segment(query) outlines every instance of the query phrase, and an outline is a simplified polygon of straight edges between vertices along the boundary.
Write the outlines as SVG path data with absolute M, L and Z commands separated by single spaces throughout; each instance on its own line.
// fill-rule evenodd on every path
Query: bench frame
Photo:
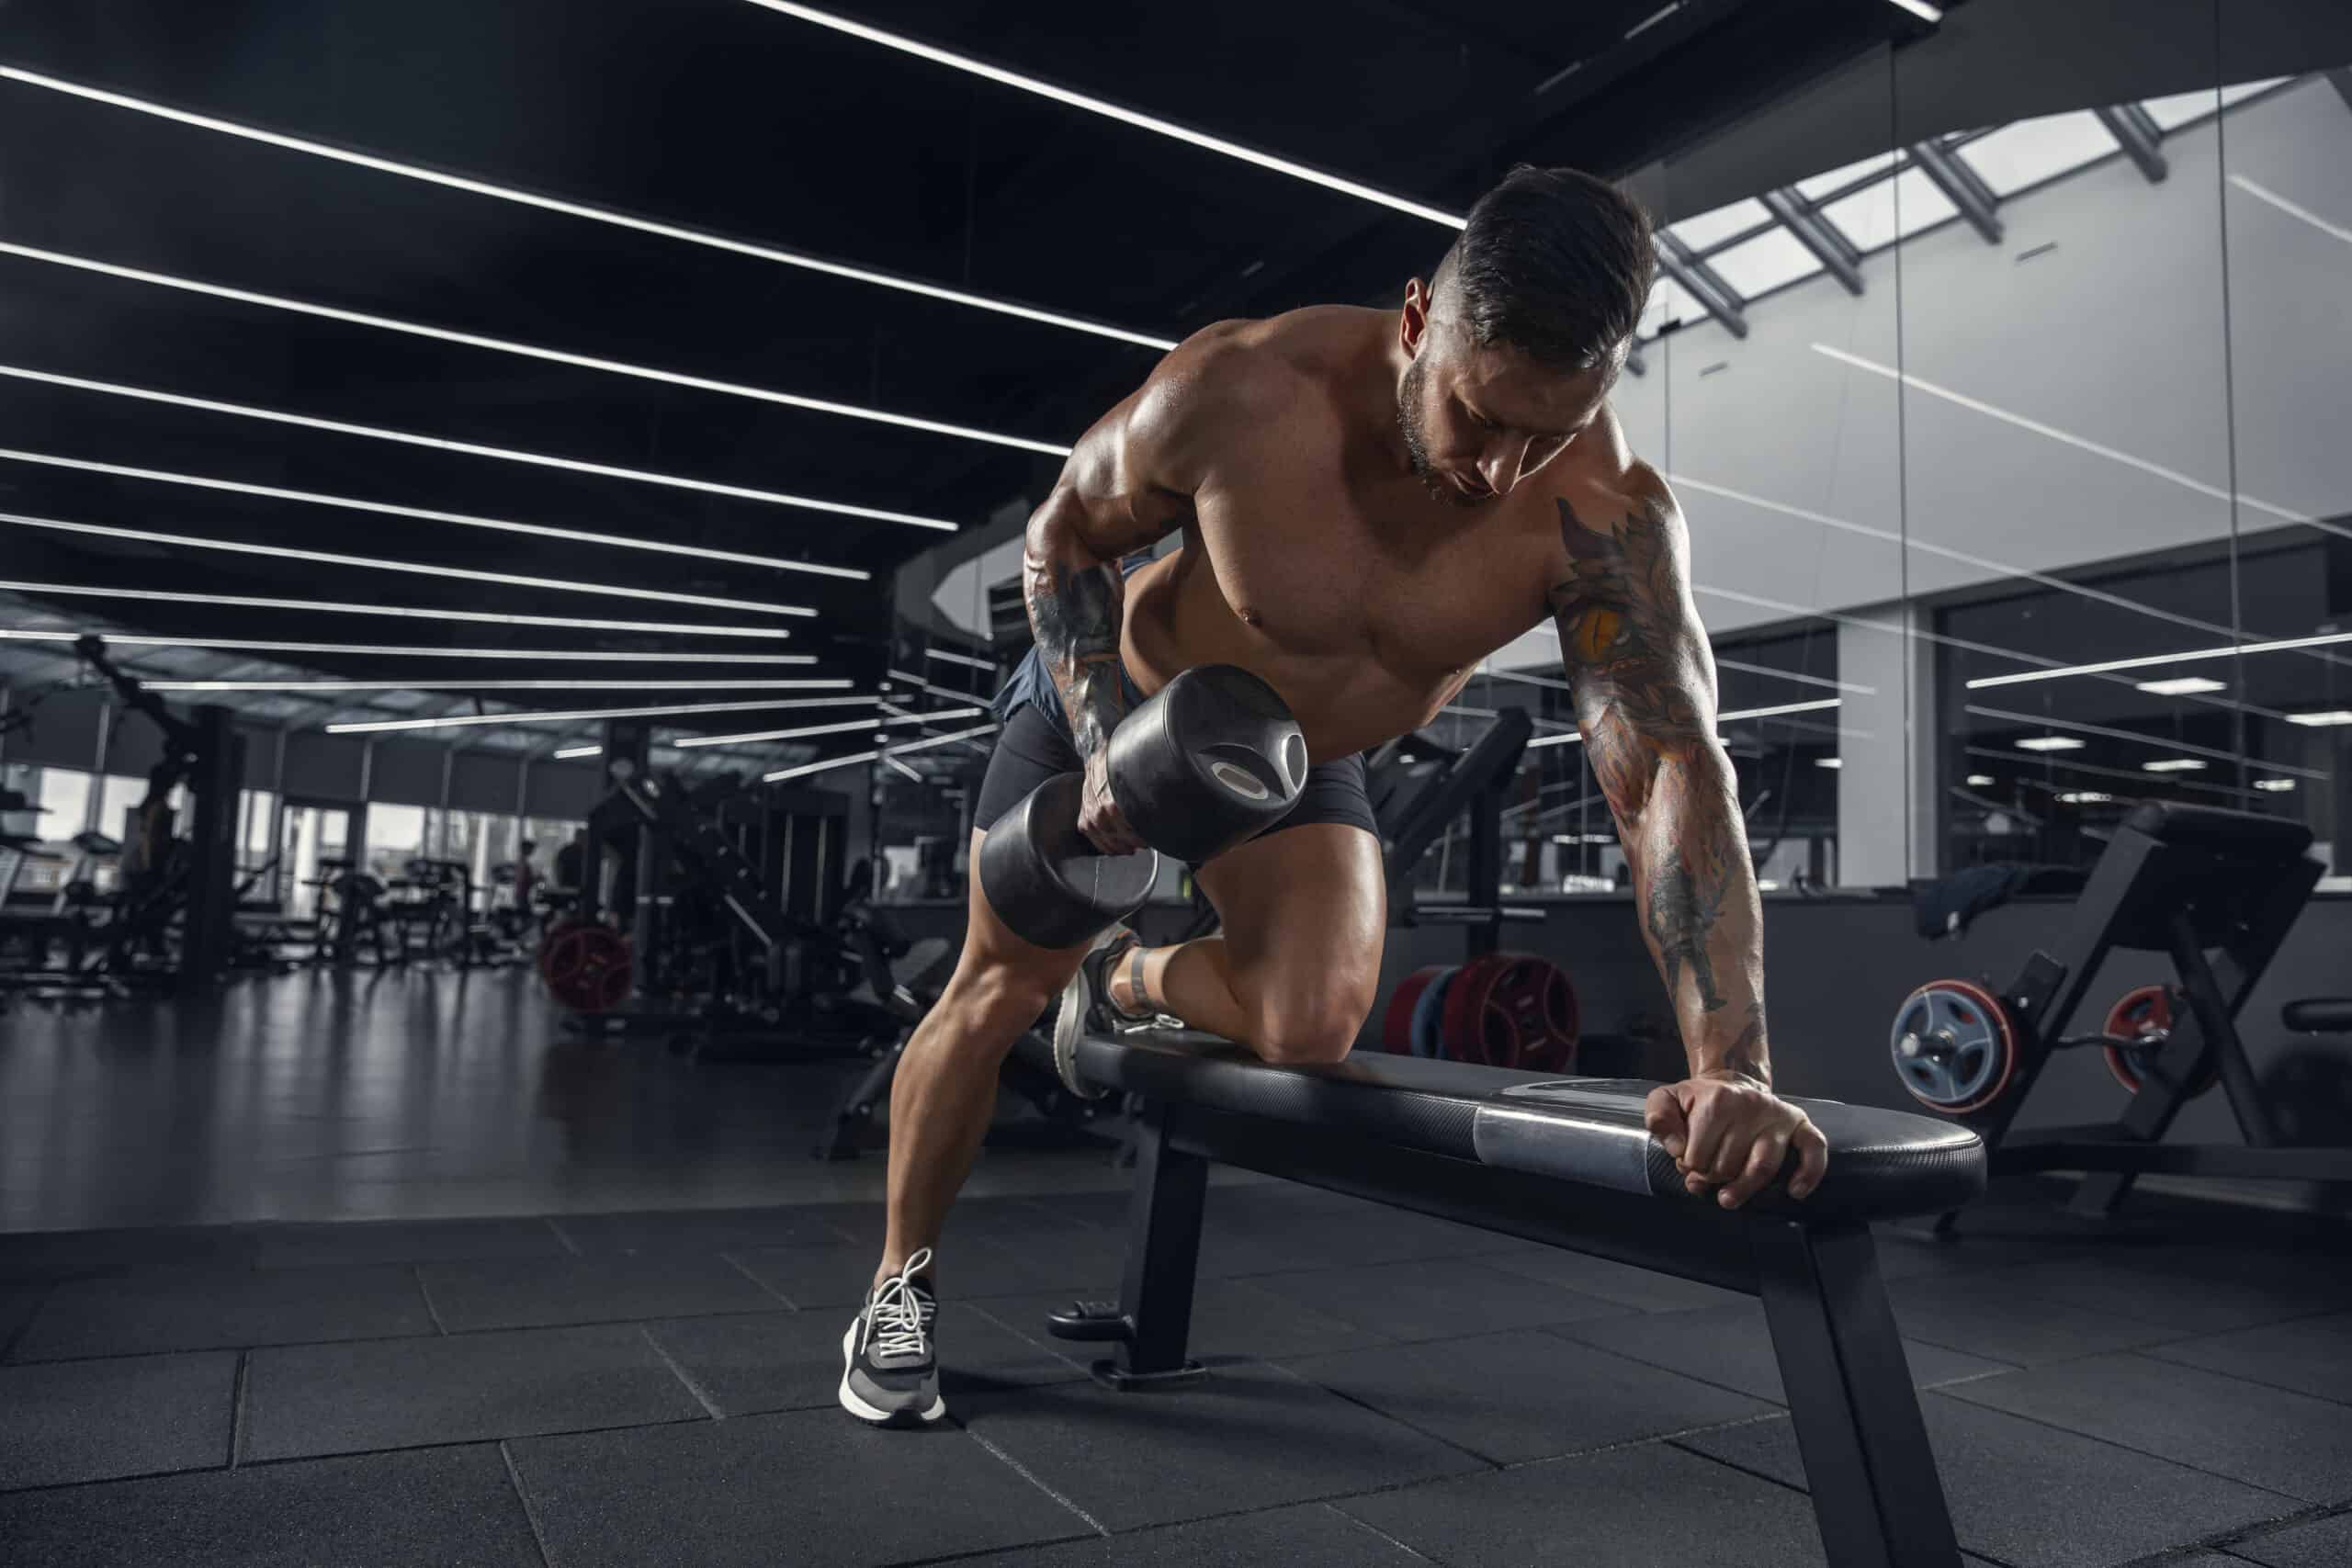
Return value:
M 1954 1568 L 1960 1560 L 1947 1506 L 1867 1224 L 1860 1219 L 1817 1224 L 1587 1187 L 1289 1122 L 1146 1099 L 1137 1121 L 1129 1245 L 1115 1334 L 1116 1355 L 1094 1368 L 1098 1380 L 1123 1390 L 1182 1382 L 1202 1374 L 1186 1352 L 1209 1165 L 1225 1163 L 1475 1226 L 1748 1293 L 1762 1298 L 1827 1561 L 1835 1568 Z

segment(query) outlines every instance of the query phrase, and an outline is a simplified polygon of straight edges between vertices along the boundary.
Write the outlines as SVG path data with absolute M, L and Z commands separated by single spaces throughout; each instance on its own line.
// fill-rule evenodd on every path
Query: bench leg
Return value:
M 1835 1568 L 1957 1568 L 1960 1553 L 1895 1323 L 1878 1275 L 1874 1245 L 1866 1225 L 1817 1229 L 1785 1222 L 1754 1227 L 1762 1297 L 1827 1561 Z
M 1204 1369 L 1186 1356 L 1208 1167 L 1205 1158 L 1173 1149 L 1167 1139 L 1164 1107 L 1150 1106 L 1136 1119 L 1136 1173 L 1121 1307 L 1125 1331 L 1115 1359 L 1094 1365 L 1097 1381 L 1123 1389 L 1186 1382 L 1203 1375 Z

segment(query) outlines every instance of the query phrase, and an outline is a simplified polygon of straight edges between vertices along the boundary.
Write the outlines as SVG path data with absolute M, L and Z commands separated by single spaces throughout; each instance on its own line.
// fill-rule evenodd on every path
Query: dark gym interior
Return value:
M 0 1 L 0 1562 L 31 1564 L 1727 1564 L 1895 1568 L 2312 1568 L 2352 1562 L 2352 13 L 2329 0 L 1616 0 L 1572 6 L 1345 0 L 1173 7 L 885 0 Z M 1361 759 L 1377 994 L 1322 1057 L 1118 998 L 1108 969 L 1044 1007 L 972 978 L 1006 930 L 1073 950 L 1124 915 L 1142 953 L 1243 950 L 1216 856 L 1278 841 L 1294 687 L 1198 656 L 1150 710 L 1170 760 L 1270 755 L 1277 804 L 1227 830 L 1190 794 L 1148 817 L 1141 724 L 1117 730 L 1105 772 L 1149 852 L 1099 854 L 1047 786 L 992 820 L 982 785 L 1017 724 L 1059 723 L 1092 766 L 1042 521 L 1090 469 L 1095 423 L 1218 325 L 1333 306 L 1404 320 L 1482 197 L 1522 164 L 1587 170 L 1646 212 L 1655 277 L 1607 394 L 1608 426 L 1671 493 L 1707 691 L 1770 1003 L 1769 1085 L 1738 1092 L 1825 1138 L 1827 1173 L 1804 1193 L 1797 1148 L 1726 1209 L 1657 1109 L 1707 1074 L 1664 919 L 1574 620 L 1524 618 Z M 1014 1009 L 984 1141 L 937 1234 L 910 1235 L 912 1127 L 975 996 Z M 1102 581 L 1192 584 L 1266 638 L 1203 484 L 1183 527 L 1102 552 Z M 1301 546 L 1275 564 L 1301 603 L 1358 565 Z M 1434 546 L 1429 597 L 1483 570 Z

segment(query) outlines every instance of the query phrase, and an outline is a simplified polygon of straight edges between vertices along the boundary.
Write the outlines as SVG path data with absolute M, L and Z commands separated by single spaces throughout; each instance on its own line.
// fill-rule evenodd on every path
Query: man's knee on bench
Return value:
M 1255 1037 L 1246 1043 L 1263 1059 L 1274 1065 L 1308 1066 L 1334 1064 L 1347 1055 L 1369 1013 L 1376 989 L 1376 976 L 1333 971 L 1317 975 L 1273 974 L 1256 977 L 1238 976 L 1241 998 L 1256 1017 Z

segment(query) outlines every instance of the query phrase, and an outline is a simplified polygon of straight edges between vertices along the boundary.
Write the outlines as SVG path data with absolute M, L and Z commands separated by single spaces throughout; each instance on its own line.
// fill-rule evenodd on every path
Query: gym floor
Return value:
M 1216 1375 L 1179 1393 L 1116 1396 L 1088 1380 L 1083 1349 L 1045 1337 L 1045 1313 L 1075 1296 L 1114 1293 L 1122 1258 L 1123 1179 L 1100 1148 L 990 1149 L 942 1248 L 948 1423 L 922 1434 L 869 1430 L 833 1406 L 841 1338 L 880 1240 L 879 1158 L 827 1166 L 807 1156 L 844 1068 L 692 1065 L 648 1046 L 569 1043 L 525 975 L 298 976 L 232 988 L 210 1010 L 12 1011 L 0 1033 L 0 1555 L 27 1563 L 1815 1563 L 1822 1559 L 1758 1308 L 1726 1292 L 1272 1181 L 1222 1181 L 1212 1194 L 1193 1344 Z M 2311 1223 L 2142 1194 L 2124 1226 L 2093 1233 L 2057 1221 L 2046 1192 L 2009 1192 L 1972 1213 L 1956 1246 L 1890 1230 L 1881 1251 L 1962 1544 L 1976 1563 L 2335 1565 L 2352 1549 L 2352 1243 Z

